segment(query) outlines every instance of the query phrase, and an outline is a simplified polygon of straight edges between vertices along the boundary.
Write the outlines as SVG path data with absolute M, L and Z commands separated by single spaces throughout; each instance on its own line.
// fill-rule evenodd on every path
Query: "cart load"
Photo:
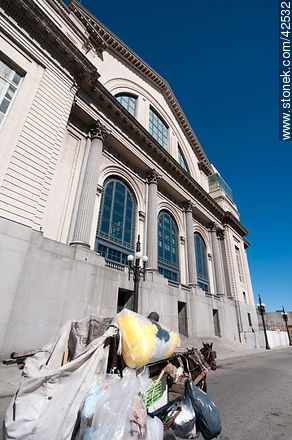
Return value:
M 198 387 L 204 387 L 206 375 L 209 369 L 214 367 L 214 350 L 206 343 L 201 351 L 194 348 L 178 351 L 179 335 L 157 322 L 125 309 L 115 318 L 99 318 L 92 315 L 80 321 L 68 322 L 53 341 L 25 359 L 19 388 L 9 406 L 4 421 L 4 439 L 69 440 L 162 440 L 166 438 L 196 438 L 199 432 L 208 440 L 217 436 L 222 431 L 219 413 L 211 398 Z

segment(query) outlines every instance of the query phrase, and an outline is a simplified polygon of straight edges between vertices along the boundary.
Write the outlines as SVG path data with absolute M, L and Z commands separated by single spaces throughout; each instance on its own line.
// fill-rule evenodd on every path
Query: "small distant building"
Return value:
M 139 312 L 147 316 L 153 310 L 159 313 L 161 321 L 188 338 L 221 340 L 225 342 L 255 344 L 254 333 L 259 330 L 247 257 L 247 229 L 242 223 L 230 188 L 210 162 L 167 82 L 77 1 L 71 0 L 67 5 L 59 0 L 2 0 L 0 7 L 0 251 L 1 266 L 0 353 L 41 347 L 68 319 L 79 319 L 92 312 L 105 316 L 112 316 L 123 307 L 132 307 L 133 281 L 127 278 L 127 256 L 134 253 L 136 240 L 140 236 L 143 253 L 148 256 L 148 269 L 145 282 L 140 283 Z

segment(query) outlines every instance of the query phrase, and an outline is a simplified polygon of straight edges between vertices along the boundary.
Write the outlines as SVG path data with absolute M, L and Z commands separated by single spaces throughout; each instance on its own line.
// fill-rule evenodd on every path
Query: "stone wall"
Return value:
M 91 312 L 104 316 L 112 316 L 116 314 L 119 288 L 133 290 L 133 280 L 128 281 L 127 269 L 107 267 L 104 259 L 91 250 L 81 247 L 70 246 L 43 237 L 42 233 L 0 217 L 0 259 L 1 283 L 0 298 L 2 306 L 0 310 L 0 354 L 6 356 L 13 351 L 19 351 L 39 348 L 49 340 L 67 320 L 82 318 Z M 172 285 L 162 276 L 157 271 L 148 272 L 146 281 L 141 283 L 139 299 L 139 311 L 145 315 L 154 310 L 160 314 L 162 323 L 178 330 L 178 301 L 187 304 L 187 321 L 189 339 L 195 341 L 210 338 L 216 339 L 214 330 L 213 309 L 218 310 L 220 322 L 221 339 L 227 342 L 239 342 L 238 330 L 234 302 L 226 298 L 217 299 L 212 296 L 206 296 L 202 290 L 181 285 Z

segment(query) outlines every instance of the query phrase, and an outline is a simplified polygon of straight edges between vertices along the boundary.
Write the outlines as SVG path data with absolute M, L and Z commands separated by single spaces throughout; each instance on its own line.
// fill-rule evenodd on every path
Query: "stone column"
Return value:
M 148 257 L 148 269 L 158 270 L 158 245 L 157 241 L 158 237 L 158 229 L 157 206 L 157 189 L 158 181 L 161 176 L 154 169 L 147 175 L 148 187 L 148 197 L 147 220 L 147 248 L 146 253 Z
M 196 264 L 195 249 L 194 236 L 193 225 L 192 204 L 189 200 L 184 207 L 185 212 L 186 226 L 186 235 L 187 255 L 188 273 L 188 277 L 189 285 L 197 285 L 197 271 Z
M 103 146 L 104 141 L 109 132 L 101 123 L 102 122 L 98 121 L 91 129 L 89 133 L 91 141 L 85 171 L 80 197 L 78 208 L 76 221 L 71 245 L 81 245 L 90 248 L 90 235 L 93 217 L 96 194 L 98 182 L 99 170 L 101 162 Z
M 227 292 L 228 297 L 233 299 L 237 299 L 237 293 L 236 274 L 234 265 L 233 250 L 232 248 L 234 245 L 232 238 L 232 236 L 229 232 L 229 226 L 225 224 L 224 229 L 224 233 L 222 241 L 222 247 L 224 251 L 223 254 L 225 259 L 224 266 L 226 277 L 228 287 Z
M 217 229 L 215 224 L 212 224 L 210 228 L 212 245 L 213 255 L 214 269 L 215 275 L 216 291 L 217 295 L 224 295 L 224 291 L 223 268 L 221 263 L 221 259 L 219 243 L 217 236 Z

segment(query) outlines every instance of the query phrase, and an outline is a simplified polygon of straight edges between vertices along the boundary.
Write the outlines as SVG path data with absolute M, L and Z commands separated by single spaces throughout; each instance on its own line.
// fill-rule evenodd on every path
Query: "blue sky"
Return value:
M 279 142 L 278 87 L 279 31 L 278 0 L 248 0 L 241 2 L 230 0 L 187 0 L 176 2 L 162 0 L 139 2 L 133 0 L 102 2 L 83 0 L 82 4 L 168 81 L 209 158 L 231 187 L 241 214 L 241 220 L 249 230 L 248 240 L 252 243 L 248 253 L 255 298 L 260 294 L 269 311 L 280 309 L 283 304 L 287 310 L 292 310 L 292 220 L 291 186 L 292 142 Z

